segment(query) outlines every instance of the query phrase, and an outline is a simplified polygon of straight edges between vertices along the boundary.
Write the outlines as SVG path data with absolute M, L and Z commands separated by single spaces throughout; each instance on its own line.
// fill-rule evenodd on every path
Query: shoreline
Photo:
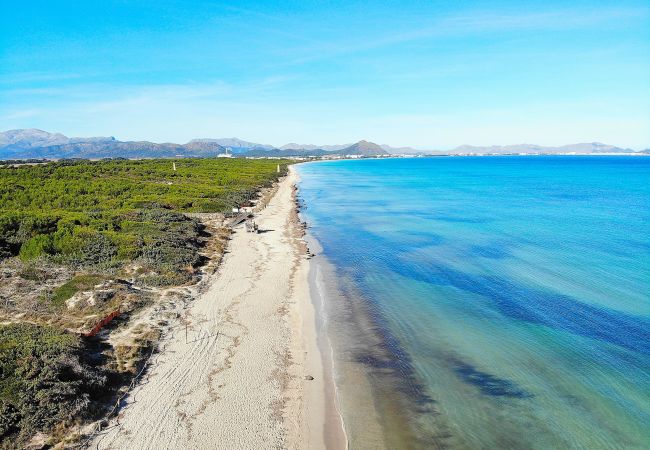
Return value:
M 434 401 L 430 399 L 414 371 L 412 361 L 382 320 L 381 314 L 350 277 L 339 271 L 334 261 L 324 254 L 317 237 L 307 229 L 305 238 L 314 257 L 309 262 L 311 267 L 310 278 L 313 302 L 321 301 L 322 311 L 317 317 L 326 322 L 321 333 L 327 340 L 335 385 L 336 406 L 341 416 L 347 435 L 348 445 L 352 448 L 396 449 L 407 448 L 444 448 L 444 442 L 422 429 L 422 422 L 436 415 Z M 309 220 L 308 203 L 305 218 Z
M 326 397 L 334 399 L 334 408 L 339 416 L 347 447 L 380 449 L 393 448 L 386 435 L 389 430 L 380 412 L 379 404 L 388 392 L 377 392 L 370 368 L 363 361 L 362 355 L 376 354 L 375 345 L 383 349 L 383 341 L 375 332 L 375 325 L 368 310 L 342 286 L 335 266 L 324 253 L 318 238 L 306 228 L 305 239 L 312 257 L 309 261 L 309 281 L 311 292 L 312 303 L 320 309 L 316 317 L 320 350 L 327 365 L 325 369 L 331 382 L 331 393 Z M 393 430 L 398 438 L 406 437 L 398 427 Z M 398 416 L 388 415 L 402 426 L 406 426 Z M 315 161 L 308 164 L 315 164 L 325 161 Z M 395 396 L 389 395 L 392 403 Z M 303 219 L 309 218 L 307 213 Z
M 419 448 L 421 438 L 411 426 L 418 413 L 412 409 L 414 405 L 425 406 L 414 397 L 420 385 L 408 377 L 406 384 L 401 372 L 404 355 L 394 355 L 391 346 L 394 342 L 385 332 L 371 308 L 354 289 L 348 280 L 339 280 L 334 264 L 316 250 L 316 260 L 311 260 L 310 280 L 313 302 L 321 304 L 322 308 L 317 320 L 321 320 L 319 337 L 324 338 L 321 349 L 324 360 L 330 364 L 332 384 L 336 410 L 340 416 L 348 446 L 352 448 L 394 449 L 409 448 Z M 318 242 L 313 236 L 309 236 L 309 242 L 318 246 Z M 436 441 L 427 441 L 434 448 L 439 448 Z
M 163 337 L 160 344 L 162 350 L 143 381 L 129 393 L 116 419 L 111 420 L 105 430 L 95 435 L 91 446 L 98 448 L 293 448 L 339 449 L 347 447 L 347 438 L 336 406 L 334 382 L 327 372 L 328 360 L 322 350 L 323 337 L 318 322 L 318 313 L 309 282 L 310 264 L 307 258 L 303 227 L 298 218 L 294 184 L 297 180 L 296 170 L 290 166 L 289 174 L 278 183 L 277 190 L 264 209 L 254 216 L 261 233 L 247 233 L 242 225 L 235 227 L 225 255 L 215 273 L 207 277 L 204 290 L 175 318 L 175 331 Z
M 304 416 L 313 418 L 309 424 L 310 429 L 321 427 L 325 448 L 331 450 L 348 449 L 349 442 L 343 417 L 341 412 L 333 365 L 334 361 L 333 349 L 327 331 L 325 303 L 324 295 L 315 283 L 319 264 L 312 259 L 319 250 L 313 251 L 319 245 L 307 231 L 307 223 L 302 221 L 300 203 L 298 199 L 298 185 L 300 178 L 294 167 L 290 165 L 289 170 L 292 177 L 293 199 L 292 223 L 298 228 L 302 254 L 306 255 L 300 277 L 304 280 L 302 297 L 308 300 L 301 303 L 302 326 L 294 327 L 294 330 L 302 330 L 306 336 L 294 342 L 302 342 L 304 355 L 312 355 L 306 357 L 306 365 L 321 375 L 322 382 L 309 384 L 307 386 Z M 325 405 L 321 414 L 312 417 L 309 410 L 318 404 Z M 308 439 L 293 448 L 313 448 L 314 442 Z

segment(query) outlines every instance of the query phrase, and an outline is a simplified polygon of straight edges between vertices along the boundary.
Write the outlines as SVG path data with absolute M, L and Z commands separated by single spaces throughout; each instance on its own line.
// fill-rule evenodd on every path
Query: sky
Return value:
M 382 144 L 444 150 L 460 145 L 500 145 L 522 143 L 553 145 L 596 141 L 638 150 L 650 147 L 650 3 L 646 1 L 366 1 L 123 1 L 1 0 L 0 5 L 0 131 L 17 128 L 38 128 L 71 136 L 114 136 L 118 139 L 184 143 L 193 138 L 235 137 L 278 146 L 289 142 L 321 144 L 347 143 L 365 139 Z

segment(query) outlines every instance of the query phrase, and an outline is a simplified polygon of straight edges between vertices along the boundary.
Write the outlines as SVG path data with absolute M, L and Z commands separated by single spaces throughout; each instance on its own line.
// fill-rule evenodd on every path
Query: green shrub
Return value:
M 70 255 L 79 251 L 83 245 L 83 240 L 80 236 L 75 236 L 74 231 L 75 225 L 64 225 L 53 234 L 53 244 L 57 253 L 65 255 Z
M 50 327 L 27 324 L 13 324 L 0 326 L 0 440 L 6 442 L 11 438 L 13 444 L 17 447 L 37 431 L 46 431 L 58 422 L 71 419 L 87 410 L 92 396 L 97 394 L 107 383 L 107 374 L 82 358 L 83 345 L 78 336 Z
M 58 230 L 53 236 L 54 247 L 59 261 L 75 266 L 90 266 L 109 262 L 117 253 L 117 246 L 107 237 L 103 234 L 89 227 L 75 225 L 71 231 L 68 229 Z
M 72 297 L 75 294 L 80 291 L 89 290 L 106 279 L 101 275 L 95 275 L 91 274 L 89 275 L 82 275 L 76 276 L 69 281 L 62 285 L 52 291 L 51 300 L 53 306 L 60 307 L 64 305 L 65 301 Z
M 17 233 L 20 227 L 22 216 L 17 213 L 8 213 L 4 211 L 0 214 L 0 258 L 1 258 L 17 254 L 19 252 L 22 242 L 17 237 Z
M 20 258 L 24 261 L 28 261 L 55 253 L 55 249 L 52 236 L 48 235 L 37 235 L 26 242 L 21 246 L 20 253 Z

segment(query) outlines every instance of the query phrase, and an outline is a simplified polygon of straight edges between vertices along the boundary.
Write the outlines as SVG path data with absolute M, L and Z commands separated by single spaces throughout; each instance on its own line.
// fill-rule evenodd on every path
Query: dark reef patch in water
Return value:
M 469 247 L 468 252 L 469 256 L 478 256 L 490 259 L 502 259 L 512 256 L 507 251 L 500 247 L 493 246 L 489 245 L 474 245 Z
M 530 323 L 539 324 L 585 337 L 613 344 L 629 350 L 650 355 L 650 320 L 623 312 L 578 301 L 570 296 L 529 286 L 493 275 L 476 275 L 457 270 L 452 267 L 436 261 L 411 263 L 406 259 L 400 258 L 393 245 L 388 239 L 363 233 L 355 233 L 356 248 L 347 247 L 347 252 L 331 252 L 336 265 L 345 269 L 360 285 L 368 274 L 361 267 L 368 266 L 369 260 L 399 275 L 419 281 L 444 286 L 450 286 L 479 295 L 489 300 L 495 309 L 506 316 Z M 351 237 L 333 236 L 334 247 L 342 241 Z M 365 260 L 364 265 L 356 262 L 361 260 Z M 367 248 L 377 249 L 370 253 Z
M 452 359 L 451 362 L 454 371 L 458 377 L 466 383 L 474 385 L 479 389 L 482 394 L 497 397 L 524 398 L 531 398 L 533 395 L 520 388 L 515 382 L 497 377 L 491 374 L 479 370 L 472 365 L 461 361 L 457 359 Z
M 403 348 L 395 336 L 390 331 L 382 314 L 375 303 L 368 299 L 361 299 L 365 304 L 367 315 L 372 324 L 372 330 L 379 339 L 379 343 L 368 351 L 356 355 L 356 361 L 363 364 L 377 374 L 392 375 L 396 378 L 390 382 L 397 383 L 396 389 L 406 396 L 411 404 L 417 405 L 417 413 L 435 413 L 433 406 L 435 402 L 422 383 L 418 380 L 411 357 Z
M 342 296 L 349 300 L 346 320 L 355 331 L 353 336 L 354 342 L 350 356 L 352 361 L 363 366 L 371 385 L 376 409 L 382 419 L 388 448 L 403 449 L 445 449 L 453 437 L 436 407 L 436 401 L 431 396 L 417 374 L 412 359 L 389 329 L 382 313 L 373 299 L 360 295 L 355 287 L 349 288 L 343 282 L 338 285 Z M 342 278 L 348 278 L 346 273 Z M 423 425 L 423 421 L 429 425 Z
M 403 265 L 403 261 L 393 258 L 384 261 L 392 271 L 406 277 L 420 281 L 440 285 L 449 285 L 481 296 L 489 300 L 499 312 L 509 317 L 523 321 L 542 325 L 574 334 L 614 344 L 626 349 L 650 355 L 650 320 L 618 311 L 581 302 L 569 296 L 530 287 L 495 276 L 478 276 L 459 271 L 442 264 L 431 263 L 424 266 Z
M 482 277 L 484 285 L 488 287 L 488 296 L 493 299 L 499 311 L 511 317 L 533 323 L 537 323 L 586 337 L 611 343 L 633 351 L 650 354 L 650 321 L 642 318 L 617 311 L 580 302 L 567 295 L 551 293 L 514 284 L 496 277 Z
M 414 380 L 412 371 L 413 369 L 409 362 L 405 365 L 403 361 L 389 357 L 379 357 L 367 354 L 357 355 L 356 362 L 363 364 L 367 367 L 373 369 L 376 373 L 385 371 L 394 375 L 400 380 L 399 386 L 397 386 L 397 390 L 408 397 L 413 404 L 418 405 L 417 412 L 422 413 L 436 413 L 432 406 L 435 402 L 424 390 L 422 384 Z

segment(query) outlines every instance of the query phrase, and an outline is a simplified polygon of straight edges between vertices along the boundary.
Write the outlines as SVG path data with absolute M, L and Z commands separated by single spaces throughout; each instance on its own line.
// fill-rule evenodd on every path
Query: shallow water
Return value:
M 650 448 L 650 235 L 650 158 L 636 157 L 471 157 L 338 161 L 299 165 L 301 198 L 310 233 L 319 243 L 329 268 L 330 323 L 344 417 L 353 449 L 376 437 L 363 436 L 369 409 L 375 409 L 388 447 L 457 448 Z M 360 370 L 371 387 L 372 405 L 347 401 L 357 390 Z

